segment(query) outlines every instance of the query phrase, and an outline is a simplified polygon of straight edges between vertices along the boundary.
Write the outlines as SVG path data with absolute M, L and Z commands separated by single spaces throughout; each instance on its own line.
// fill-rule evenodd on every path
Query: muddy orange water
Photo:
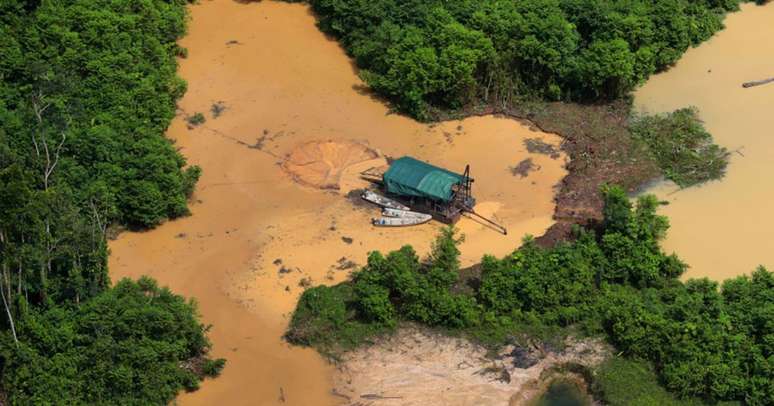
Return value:
M 746 4 L 740 12 L 729 15 L 725 21 L 726 29 L 704 44 L 687 52 L 675 67 L 650 79 L 635 95 L 637 107 L 653 112 L 668 111 L 691 105 L 697 106 L 708 130 L 714 135 L 716 142 L 734 151 L 726 176 L 723 180 L 680 191 L 673 185 L 661 185 L 653 191 L 660 197 L 671 202 L 660 211 L 669 216 L 672 226 L 665 244 L 666 249 L 675 251 L 692 266 L 686 276 L 691 277 L 707 276 L 718 280 L 750 272 L 759 264 L 774 268 L 774 214 L 771 203 L 774 199 L 774 84 L 745 89 L 740 85 L 744 82 L 774 77 L 774 4 L 759 6 Z
M 317 31 L 314 17 L 305 5 L 268 1 L 253 3 L 217 0 L 191 6 L 189 34 L 180 41 L 190 52 L 180 64 L 180 75 L 188 81 L 188 92 L 179 104 L 181 112 L 167 132 L 190 162 L 204 168 L 191 208 L 192 215 L 143 233 L 125 233 L 111 243 L 110 267 L 112 278 L 150 276 L 199 302 L 204 321 L 213 325 L 211 332 L 214 355 L 229 360 L 221 377 L 203 383 L 201 390 L 178 397 L 181 404 L 252 404 L 326 405 L 338 402 L 330 393 L 332 370 L 314 350 L 291 347 L 280 339 L 303 284 L 335 283 L 346 279 L 352 263 L 363 264 L 369 249 L 390 250 L 409 242 L 425 254 L 440 225 L 433 223 L 406 229 L 374 229 L 369 219 L 379 214 L 376 208 L 354 206 L 343 194 L 362 185 L 358 172 L 385 163 L 385 156 L 411 155 L 459 171 L 471 164 L 478 211 L 503 223 L 511 231 L 507 237 L 466 218 L 457 223 L 467 239 L 461 248 L 463 264 L 472 264 L 484 254 L 506 255 L 520 244 L 523 234 L 540 234 L 551 224 L 553 188 L 565 174 L 563 156 L 558 159 L 527 153 L 522 142 L 529 137 L 557 144 L 557 136 L 533 131 L 514 120 L 486 116 L 428 126 L 389 112 L 385 105 L 367 94 L 351 63 L 336 42 Z M 524 177 L 512 174 L 511 167 L 530 157 L 535 170 Z M 184 116 L 203 111 L 208 121 L 195 129 L 186 128 Z M 218 118 L 209 111 L 216 101 L 227 107 Z M 308 184 L 326 185 L 325 191 Z

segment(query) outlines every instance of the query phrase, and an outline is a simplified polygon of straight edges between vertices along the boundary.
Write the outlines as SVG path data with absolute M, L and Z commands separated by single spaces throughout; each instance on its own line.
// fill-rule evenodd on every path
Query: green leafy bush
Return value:
M 203 375 L 211 377 L 215 377 L 219 376 L 225 366 L 226 362 L 225 359 L 207 359 L 204 363 L 202 367 L 202 371 Z
M 655 157 L 666 177 L 682 187 L 687 187 L 711 180 L 720 179 L 724 174 L 728 163 L 729 153 L 726 149 L 713 143 L 712 136 L 705 130 L 696 110 L 692 108 L 683 108 L 670 113 L 657 115 L 647 115 L 634 119 L 630 127 L 632 133 L 647 143 Z
M 384 332 L 389 331 L 389 327 L 378 322 L 363 321 L 358 319 L 351 284 L 341 284 L 333 287 L 319 286 L 304 290 L 291 320 L 289 329 L 285 336 L 290 342 L 301 345 L 314 345 L 323 353 L 333 355 L 340 351 L 353 348 Z
M 206 120 L 205 116 L 200 112 L 197 112 L 191 116 L 186 119 L 188 123 L 192 126 L 197 126 L 203 124 Z
M 584 234 L 576 246 L 565 245 L 549 250 L 538 247 L 529 239 L 520 250 L 501 260 L 487 256 L 482 263 L 482 275 L 478 298 L 484 307 L 498 316 L 505 316 L 513 320 L 522 320 L 527 318 L 526 314 L 532 314 L 539 319 L 551 324 L 569 325 L 582 319 L 589 312 L 595 289 L 595 270 L 590 257 L 583 254 L 595 248 L 592 236 Z M 584 243 L 589 246 L 580 248 Z

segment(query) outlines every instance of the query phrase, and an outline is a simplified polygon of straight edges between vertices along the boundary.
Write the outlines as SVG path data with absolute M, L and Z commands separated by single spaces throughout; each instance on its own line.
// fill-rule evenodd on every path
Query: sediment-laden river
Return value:
M 672 225 L 664 248 L 678 253 L 691 267 L 686 277 L 708 277 L 718 280 L 750 272 L 759 264 L 774 268 L 774 212 L 771 205 L 774 200 L 774 84 L 744 89 L 742 83 L 774 76 L 774 5 L 758 6 L 745 3 L 740 12 L 729 15 L 725 22 L 726 28 L 706 43 L 688 51 L 673 68 L 652 78 L 636 92 L 635 101 L 638 108 L 653 112 L 664 112 L 691 105 L 698 107 L 701 117 L 717 143 L 733 151 L 725 179 L 701 186 L 678 191 L 674 185 L 660 185 L 653 190 L 659 197 L 671 203 L 660 211 L 669 217 Z
M 409 229 L 377 230 L 369 225 L 377 210 L 355 207 L 344 194 L 359 185 L 356 172 L 406 153 L 458 171 L 470 163 L 480 211 L 505 224 L 511 233 L 506 237 L 466 218 L 457 225 L 468 237 L 461 248 L 463 264 L 475 263 L 485 252 L 503 256 L 518 246 L 524 233 L 540 234 L 551 224 L 553 188 L 565 174 L 564 159 L 528 153 L 522 143 L 529 138 L 557 145 L 557 136 L 534 131 L 515 121 L 496 117 L 480 117 L 428 126 L 391 113 L 383 103 L 369 95 L 340 46 L 317 30 L 314 17 L 306 6 L 273 1 L 249 2 L 214 0 L 191 6 L 189 33 L 181 42 L 190 55 L 180 62 L 180 75 L 188 81 L 188 92 L 179 104 L 181 111 L 167 133 L 190 161 L 204 169 L 192 203 L 192 215 L 143 233 L 125 233 L 111 243 L 110 267 L 112 279 L 150 275 L 175 291 L 197 300 L 205 322 L 213 325 L 210 336 L 214 344 L 214 355 L 229 360 L 221 378 L 205 381 L 199 391 L 179 396 L 180 404 L 325 405 L 339 401 L 331 393 L 332 368 L 313 350 L 289 346 L 281 338 L 303 284 L 335 283 L 345 279 L 352 263 L 362 264 L 369 249 L 389 250 L 409 242 L 425 253 L 439 225 L 431 224 Z M 719 278 L 746 272 L 759 263 L 774 262 L 771 233 L 774 219 L 767 207 L 773 193 L 774 145 L 773 127 L 774 85 L 742 90 L 741 82 L 774 75 L 774 26 L 774 7 L 745 6 L 743 12 L 728 17 L 728 29 L 707 44 L 690 51 L 673 70 L 655 77 L 637 93 L 637 103 L 655 112 L 696 104 L 718 142 L 736 151 L 726 180 L 672 194 L 668 186 L 657 191 L 673 203 L 662 211 L 672 217 L 673 228 L 666 244 L 693 265 L 690 276 L 708 275 Z M 188 128 L 185 116 L 202 111 L 208 119 L 202 126 Z M 513 173 L 511 168 L 530 158 L 534 170 L 524 177 Z M 338 184 L 339 189 L 318 190 L 308 184 L 320 179 Z M 287 173 L 286 156 L 295 157 L 303 176 Z M 217 118 L 209 111 L 215 103 L 226 108 Z
M 379 214 L 376 208 L 358 207 L 344 196 L 349 189 L 362 186 L 356 174 L 370 165 L 384 164 L 385 157 L 414 156 L 460 172 L 470 163 L 479 213 L 494 217 L 510 229 L 507 237 L 467 218 L 457 225 L 467 237 L 461 248 L 465 266 L 478 261 L 485 252 L 503 256 L 518 247 L 524 234 L 540 235 L 552 222 L 554 186 L 565 176 L 564 157 L 528 153 L 523 141 L 534 138 L 557 146 L 559 137 L 533 130 L 513 120 L 491 116 L 427 125 L 390 113 L 387 106 L 367 93 L 350 61 L 336 42 L 319 32 L 313 15 L 305 5 L 271 1 L 255 2 L 216 0 L 192 5 L 189 33 L 180 43 L 188 49 L 188 57 L 180 61 L 179 73 L 188 83 L 188 91 L 179 104 L 181 112 L 167 132 L 191 163 L 201 165 L 203 172 L 191 206 L 192 215 L 141 233 L 124 233 L 111 244 L 110 268 L 112 279 L 150 275 L 176 292 L 197 299 L 205 323 L 210 324 L 215 356 L 229 360 L 221 378 L 205 381 L 199 391 L 179 396 L 180 404 L 324 405 L 338 402 L 331 392 L 331 367 L 313 350 L 290 346 L 281 339 L 303 284 L 336 283 L 345 279 L 353 264 L 364 264 L 368 250 L 392 250 L 410 242 L 421 253 L 426 252 L 440 225 L 432 223 L 408 229 L 375 229 L 369 219 Z M 202 125 L 189 129 L 184 117 L 202 111 L 208 120 Z M 525 177 L 511 170 L 527 158 L 532 160 Z M 214 103 L 226 108 L 217 118 L 210 112 Z M 340 187 L 323 190 L 308 185 L 320 182 Z M 293 157 L 293 165 L 283 164 L 287 156 Z

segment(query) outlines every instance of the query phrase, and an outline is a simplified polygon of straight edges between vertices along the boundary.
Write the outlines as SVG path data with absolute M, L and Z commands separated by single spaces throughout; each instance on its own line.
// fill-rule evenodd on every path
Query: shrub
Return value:
M 363 318 L 369 322 L 384 325 L 390 327 L 394 327 L 395 323 L 395 309 L 391 302 L 389 297 L 390 291 L 385 287 L 373 284 L 362 283 L 354 285 L 357 298 L 358 309 Z
M 656 373 L 651 365 L 646 362 L 617 357 L 612 357 L 596 368 L 594 372 L 594 379 L 592 387 L 596 397 L 611 406 L 682 406 L 701 405 L 705 403 L 695 399 L 687 400 L 680 400 L 675 398 L 660 385 Z
M 290 338 L 294 342 L 301 344 L 309 345 L 314 341 L 321 339 L 326 339 L 333 336 L 333 332 L 339 329 L 347 320 L 347 312 L 344 295 L 350 288 L 344 285 L 330 287 L 322 285 L 305 290 L 300 299 L 291 321 L 294 333 Z
M 713 143 L 712 136 L 707 132 L 699 119 L 697 110 L 693 108 L 684 108 L 671 113 L 635 118 L 629 127 L 633 134 L 646 142 L 666 177 L 682 187 L 687 187 L 707 181 L 721 178 L 724 174 L 728 163 L 729 153 L 726 149 Z
M 226 364 L 226 360 L 222 358 L 217 359 L 209 359 L 205 361 L 202 367 L 202 373 L 206 376 L 211 377 L 215 377 L 219 376 Z
M 187 122 L 192 126 L 197 126 L 203 124 L 206 120 L 205 116 L 202 113 L 198 112 L 187 118 Z

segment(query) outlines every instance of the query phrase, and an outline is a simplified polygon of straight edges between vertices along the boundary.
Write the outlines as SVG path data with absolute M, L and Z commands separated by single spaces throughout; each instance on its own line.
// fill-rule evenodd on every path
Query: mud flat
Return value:
M 709 41 L 687 52 L 674 68 L 650 79 L 634 96 L 637 108 L 652 112 L 669 111 L 689 105 L 698 106 L 701 117 L 717 143 L 734 152 L 725 179 L 699 187 L 679 191 L 674 185 L 663 184 L 650 191 L 671 203 L 659 211 L 668 216 L 672 225 L 664 245 L 666 250 L 674 250 L 691 265 L 686 277 L 708 277 L 719 280 L 750 272 L 759 264 L 774 268 L 774 215 L 770 203 L 774 198 L 774 113 L 774 86 L 770 85 L 748 88 L 741 87 L 743 82 L 770 77 L 774 74 L 774 26 L 774 5 L 758 6 L 744 3 L 740 12 L 730 14 L 725 21 L 726 28 Z
M 357 176 L 358 171 L 386 163 L 386 157 L 413 156 L 460 172 L 470 163 L 479 213 L 496 218 L 510 230 L 507 237 L 467 218 L 457 225 L 467 237 L 461 248 L 463 265 L 474 264 L 486 253 L 504 255 L 518 247 L 524 234 L 539 235 L 552 224 L 554 186 L 566 175 L 564 154 L 528 153 L 525 143 L 528 138 L 557 146 L 560 137 L 534 130 L 511 119 L 489 116 L 427 125 L 390 113 L 385 105 L 362 90 L 363 85 L 340 46 L 317 30 L 313 16 L 304 5 L 269 1 L 253 3 L 217 0 L 192 5 L 189 33 L 180 43 L 189 50 L 189 57 L 180 61 L 180 75 L 188 81 L 188 92 L 179 104 L 180 113 L 167 132 L 190 162 L 204 168 L 191 207 L 192 215 L 142 233 L 125 233 L 111 243 L 110 270 L 112 279 L 150 275 L 177 292 L 197 299 L 205 323 L 212 324 L 213 355 L 229 360 L 221 378 L 204 382 L 200 390 L 179 396 L 179 404 L 324 405 L 342 401 L 332 394 L 334 371 L 314 350 L 288 346 L 281 338 L 299 294 L 307 284 L 336 283 L 345 279 L 353 267 L 364 262 L 369 249 L 392 250 L 408 243 L 425 253 L 438 228 L 437 222 L 406 229 L 374 229 L 368 220 L 378 212 L 375 208 L 353 205 L 346 192 L 364 186 Z M 189 129 L 184 117 L 202 111 L 208 120 L 203 124 Z M 515 176 L 513 168 L 530 158 L 530 171 Z M 215 104 L 226 108 L 216 116 L 211 110 Z

